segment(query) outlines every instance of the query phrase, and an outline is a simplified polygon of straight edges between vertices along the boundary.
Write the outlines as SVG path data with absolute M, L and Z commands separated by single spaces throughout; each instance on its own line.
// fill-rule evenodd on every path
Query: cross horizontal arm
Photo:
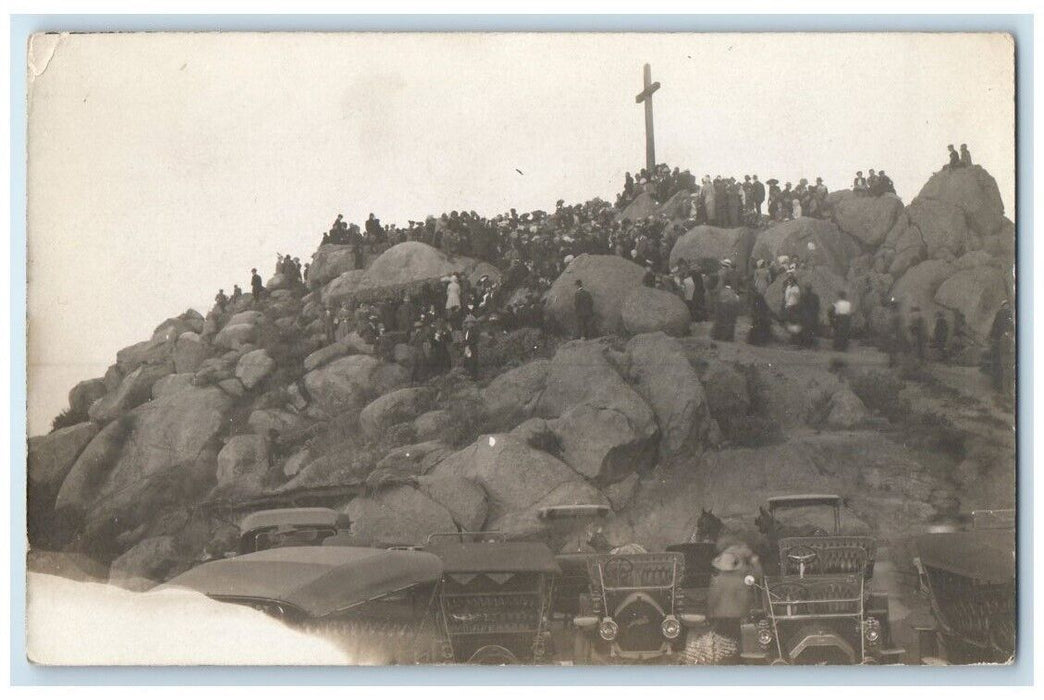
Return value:
M 660 88 L 660 82 L 655 82 L 650 85 L 644 90 L 636 96 L 636 103 L 640 103 L 644 101 Z

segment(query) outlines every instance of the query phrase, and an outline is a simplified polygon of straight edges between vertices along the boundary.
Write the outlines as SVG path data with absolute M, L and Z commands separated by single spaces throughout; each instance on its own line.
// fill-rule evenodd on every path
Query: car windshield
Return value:
M 311 546 L 321 544 L 323 540 L 332 535 L 334 531 L 328 528 L 298 528 L 290 530 L 262 533 L 257 536 L 256 543 L 257 550 L 296 546 Z
M 833 534 L 835 530 L 835 508 L 828 506 L 820 505 L 812 506 L 788 507 L 778 507 L 774 509 L 773 516 L 777 523 L 787 530 L 787 536 L 812 536 L 817 528 L 822 533 Z

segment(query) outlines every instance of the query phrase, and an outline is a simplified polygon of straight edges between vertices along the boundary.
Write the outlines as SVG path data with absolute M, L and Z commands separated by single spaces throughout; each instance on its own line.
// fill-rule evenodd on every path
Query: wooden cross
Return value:
M 645 63 L 643 71 L 644 90 L 636 96 L 636 103 L 644 103 L 645 114 L 647 170 L 651 174 L 655 168 L 656 163 L 655 156 L 653 122 L 653 111 L 652 96 L 654 92 L 660 88 L 660 82 L 651 82 L 651 66 Z

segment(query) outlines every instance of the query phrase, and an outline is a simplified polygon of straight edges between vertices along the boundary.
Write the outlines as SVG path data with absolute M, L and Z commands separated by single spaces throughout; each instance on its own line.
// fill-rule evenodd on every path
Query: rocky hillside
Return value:
M 723 515 L 737 537 L 749 531 L 758 500 L 779 491 L 834 490 L 853 495 L 863 526 L 895 538 L 961 506 L 1011 504 L 1014 497 L 1012 417 L 997 411 L 976 387 L 974 368 L 886 370 L 884 357 L 865 345 L 846 355 L 708 341 L 705 324 L 689 327 L 684 305 L 670 293 L 641 287 L 642 268 L 618 256 L 580 255 L 546 293 L 546 313 L 559 335 L 535 329 L 493 334 L 482 339 L 483 380 L 475 382 L 459 369 L 419 384 L 411 381 L 417 351 L 405 343 L 380 356 L 355 333 L 328 344 L 320 316 L 322 304 L 460 271 L 474 278 L 501 273 L 489 263 L 449 256 L 420 242 L 397 244 L 358 271 L 348 246 L 322 246 L 311 260 L 307 289 L 290 289 L 279 276 L 269 281 L 270 296 L 255 308 L 248 294 L 226 313 L 189 311 L 161 323 L 150 338 L 120 351 L 106 374 L 73 387 L 68 414 L 80 421 L 29 441 L 29 531 L 32 548 L 82 553 L 110 568 L 111 579 L 129 587 L 148 587 L 234 545 L 241 515 L 266 506 L 323 504 L 346 512 L 360 544 L 414 543 L 437 531 L 493 529 L 524 537 L 541 532 L 536 509 L 556 504 L 603 503 L 613 507 L 606 533 L 613 545 L 636 541 L 654 547 L 688 538 L 701 505 Z M 727 257 L 743 262 L 789 255 L 813 260 L 798 273 L 814 285 L 826 306 L 844 288 L 869 326 L 882 322 L 881 299 L 895 295 L 904 310 L 916 303 L 929 319 L 936 309 L 960 318 L 964 360 L 976 359 L 1000 302 L 1013 296 L 1014 231 L 992 178 L 978 166 L 935 174 L 908 207 L 892 195 L 872 199 L 832 192 L 829 219 L 797 219 L 758 230 L 696 227 L 677 241 L 671 258 Z M 573 278 L 581 277 L 594 296 L 602 339 L 571 342 Z M 676 218 L 677 202 L 657 204 L 644 195 L 631 204 Z

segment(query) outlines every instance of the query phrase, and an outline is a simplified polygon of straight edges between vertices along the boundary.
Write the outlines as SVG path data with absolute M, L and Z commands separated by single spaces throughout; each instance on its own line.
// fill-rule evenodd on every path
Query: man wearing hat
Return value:
M 741 621 L 750 614 L 753 604 L 753 588 L 746 585 L 745 577 L 756 572 L 756 558 L 746 545 L 739 544 L 727 547 L 712 562 L 712 566 L 715 571 L 711 579 L 707 596 L 707 616 L 713 627 L 715 632 L 738 643 L 740 639 Z
M 595 317 L 593 297 L 583 286 L 582 280 L 577 280 L 575 284 L 576 288 L 574 299 L 574 309 L 577 320 L 578 334 L 578 338 L 587 339 L 595 336 Z
M 257 305 L 264 291 L 263 282 L 256 268 L 252 268 L 251 273 L 252 301 L 255 307 Z
M 465 366 L 469 374 L 473 380 L 478 378 L 479 364 L 478 358 L 480 330 L 478 321 L 471 310 L 469 311 L 463 322 L 463 339 L 462 343 Z

